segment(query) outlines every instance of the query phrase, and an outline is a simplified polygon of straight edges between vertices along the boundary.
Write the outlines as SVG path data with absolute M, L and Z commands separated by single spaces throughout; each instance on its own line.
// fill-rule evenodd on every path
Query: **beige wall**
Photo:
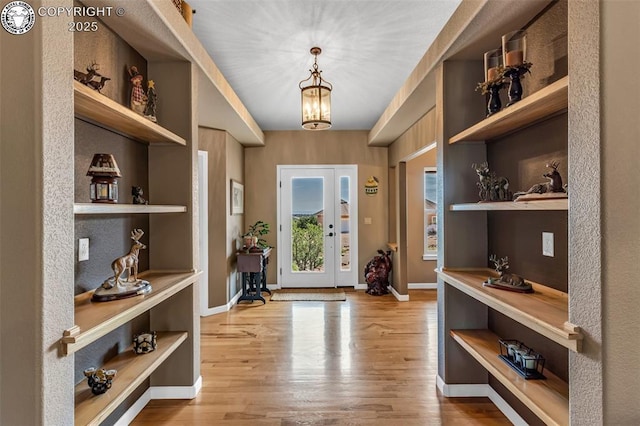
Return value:
M 408 231 L 407 238 L 407 244 L 408 248 L 407 257 L 407 277 L 408 283 L 436 283 L 436 275 L 434 271 L 436 264 L 436 260 L 423 260 L 424 242 L 424 167 L 435 167 L 436 163 L 436 150 L 435 148 L 412 160 L 407 162 L 407 227 Z
M 389 146 L 389 164 L 391 167 L 396 166 L 398 162 L 412 155 L 430 145 L 435 143 L 435 108 L 428 112 Z
M 264 220 L 272 225 L 272 232 L 265 237 L 270 245 L 275 246 L 277 241 L 276 231 L 277 215 L 276 195 L 277 184 L 276 165 L 325 164 L 356 164 L 358 168 L 359 249 L 358 260 L 359 282 L 365 282 L 360 271 L 377 250 L 386 248 L 388 229 L 388 182 L 387 173 L 388 167 L 387 148 L 368 147 L 367 142 L 367 131 L 333 131 L 275 131 L 265 132 L 265 147 L 245 147 L 245 223 L 252 223 L 258 220 Z M 370 175 L 376 176 L 380 182 L 378 195 L 368 197 L 364 192 L 364 183 Z M 268 283 L 276 283 L 277 246 L 275 258 L 272 254 L 271 267 L 268 272 Z M 364 225 L 364 217 L 371 217 L 372 225 Z
M 237 270 L 236 263 L 236 252 L 240 245 L 240 236 L 244 231 L 244 215 L 230 215 L 230 180 L 232 179 L 244 184 L 244 147 L 232 136 L 226 132 L 226 156 L 225 201 L 226 233 L 226 254 L 225 258 L 229 292 L 227 296 L 227 302 L 241 289 L 241 283 L 236 274 Z

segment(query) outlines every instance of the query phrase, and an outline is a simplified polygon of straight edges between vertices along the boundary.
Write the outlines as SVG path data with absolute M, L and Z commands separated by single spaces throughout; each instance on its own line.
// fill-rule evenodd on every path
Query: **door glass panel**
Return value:
M 351 269 L 350 254 L 351 239 L 350 226 L 350 204 L 349 200 L 350 188 L 350 178 L 347 176 L 340 176 L 340 235 L 340 259 L 341 257 L 340 268 L 341 271 L 348 271 Z
M 323 228 L 324 216 L 324 207 L 323 196 L 325 183 L 323 177 L 293 177 L 292 181 L 291 232 L 291 249 L 292 257 L 291 272 L 324 272 L 325 268 L 324 260 L 325 256 L 324 249 L 324 232 Z

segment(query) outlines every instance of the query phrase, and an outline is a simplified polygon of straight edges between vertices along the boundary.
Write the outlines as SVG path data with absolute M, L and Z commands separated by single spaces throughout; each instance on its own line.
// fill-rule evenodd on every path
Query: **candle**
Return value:
M 515 356 L 515 352 L 518 350 L 519 346 L 516 344 L 509 344 L 507 347 L 508 356 L 513 358 Z
M 490 81 L 495 79 L 499 76 L 498 67 L 493 67 L 488 69 L 487 68 L 487 72 L 486 81 Z
M 522 65 L 523 61 L 524 55 L 522 50 L 513 50 L 506 53 L 505 61 L 505 65 L 508 66 L 513 66 Z
M 522 358 L 522 362 L 523 366 L 525 369 L 534 370 L 536 367 L 536 357 L 532 355 L 523 355 Z

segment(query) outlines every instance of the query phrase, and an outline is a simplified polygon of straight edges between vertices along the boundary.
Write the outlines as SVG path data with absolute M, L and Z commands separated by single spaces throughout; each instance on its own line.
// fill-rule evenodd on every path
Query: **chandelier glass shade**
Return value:
M 331 127 L 331 98 L 332 84 L 322 78 L 322 71 L 318 69 L 317 57 L 321 52 L 320 47 L 314 47 L 309 51 L 314 57 L 313 69 L 310 69 L 310 76 L 298 84 L 301 90 L 302 112 L 302 128 L 310 130 L 323 130 Z

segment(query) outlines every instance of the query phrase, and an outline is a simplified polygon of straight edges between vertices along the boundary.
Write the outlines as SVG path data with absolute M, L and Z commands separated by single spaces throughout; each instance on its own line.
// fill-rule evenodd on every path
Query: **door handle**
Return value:
M 331 237 L 335 236 L 334 235 L 333 231 L 332 233 L 331 231 L 330 233 L 325 236 Z

